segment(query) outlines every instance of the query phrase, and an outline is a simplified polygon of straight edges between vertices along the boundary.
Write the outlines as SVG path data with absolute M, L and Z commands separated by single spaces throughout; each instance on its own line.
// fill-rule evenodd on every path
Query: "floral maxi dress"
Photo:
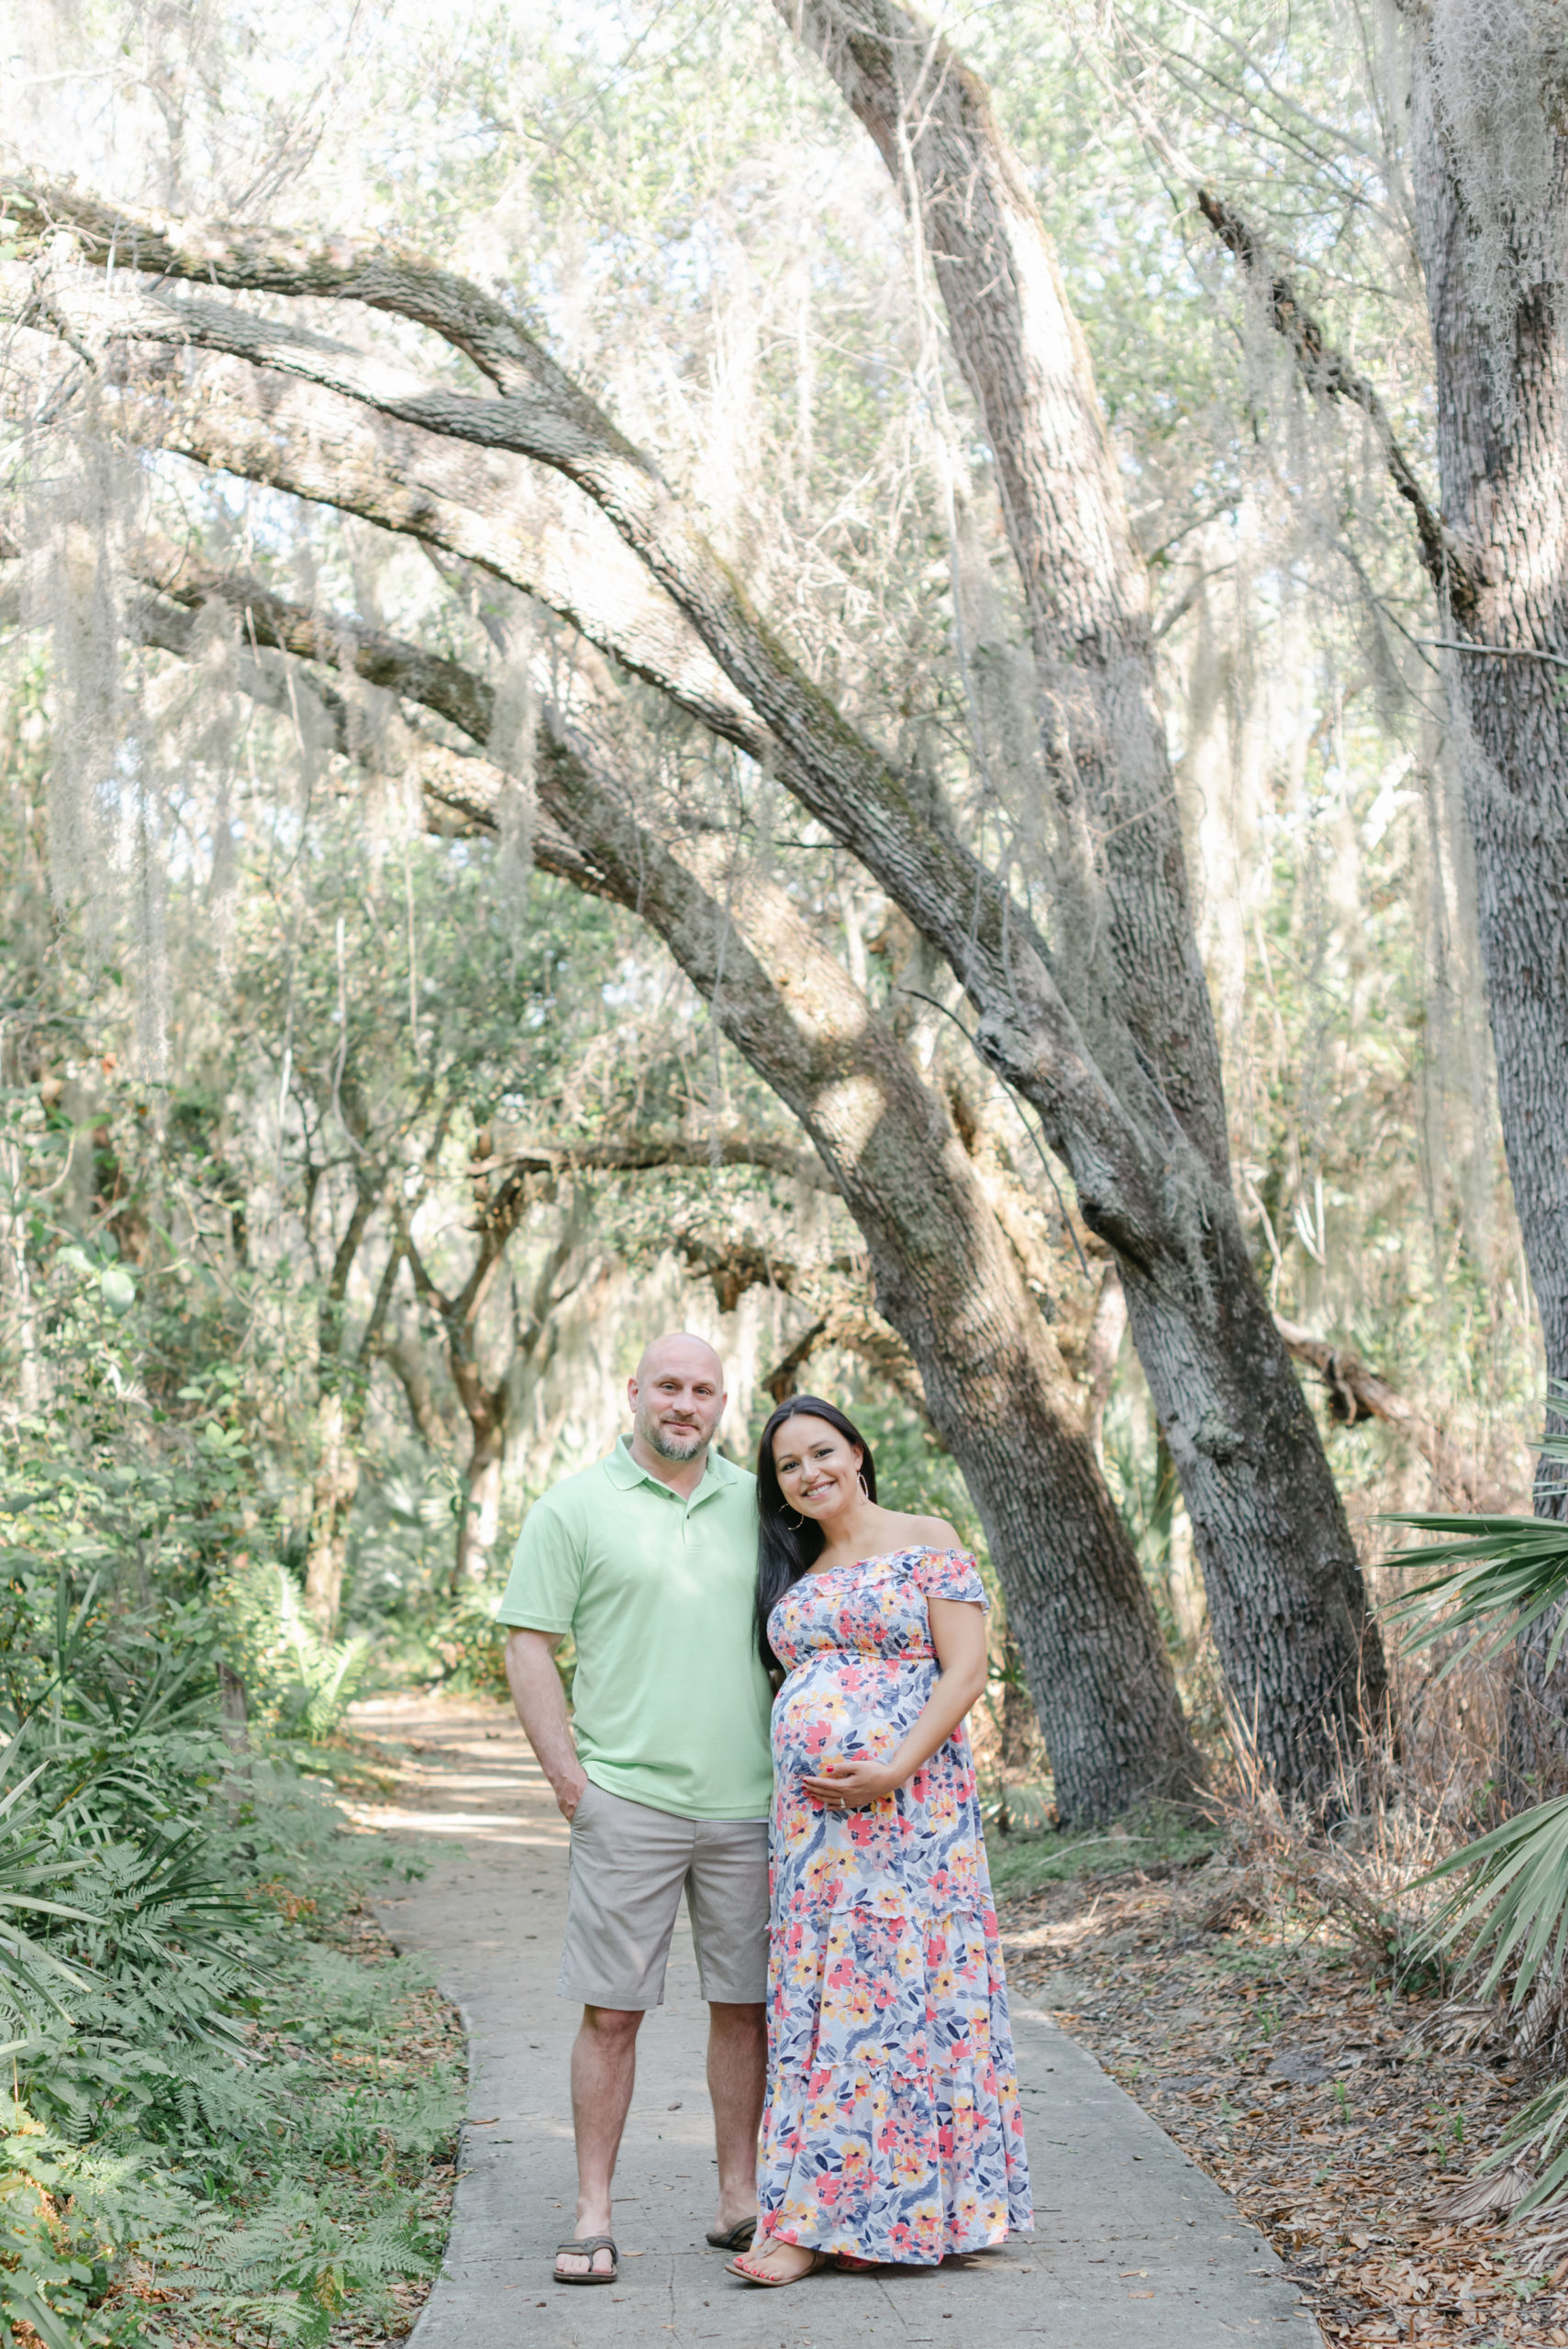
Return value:
M 978 1571 L 968 1554 L 913 1549 L 803 1576 L 770 1615 L 769 1639 L 788 1674 L 774 1705 L 768 2097 L 762 2122 L 758 2251 L 777 2241 L 866 2260 L 929 2266 L 1033 2227 L 1006 1988 L 967 1731 L 962 1724 L 897 1793 L 864 1809 L 833 1813 L 803 1794 L 800 1782 L 826 1761 L 892 1754 L 925 1707 L 938 1675 L 927 1604 L 929 1598 L 985 1604 Z

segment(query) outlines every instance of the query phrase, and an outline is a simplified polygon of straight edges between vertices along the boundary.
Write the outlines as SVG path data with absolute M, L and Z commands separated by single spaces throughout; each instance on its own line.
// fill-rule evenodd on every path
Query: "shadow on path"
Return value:
M 401 1750 L 395 1798 L 355 1810 L 364 1825 L 450 1840 L 425 1882 L 376 1906 L 395 1944 L 428 1955 L 468 2027 L 473 2079 L 453 2226 L 445 2266 L 412 2337 L 410 2349 L 648 2349 L 719 2340 L 741 2349 L 828 2349 L 865 2342 L 1081 2349 L 1199 2349 L 1244 2338 L 1321 2349 L 1321 2338 L 1262 2234 L 1048 2016 L 1015 2007 L 1014 2018 L 1036 2206 L 1036 2234 L 937 2270 L 830 2271 L 797 2288 L 790 2299 L 737 2284 L 702 2238 L 714 2203 L 713 2152 L 704 2069 L 706 2019 L 684 1922 L 673 1953 L 665 2004 L 643 2025 L 638 2085 L 618 2172 L 616 2227 L 622 2277 L 613 2288 L 558 2288 L 550 2279 L 554 2245 L 571 2232 L 574 2179 L 566 2065 L 576 2011 L 554 1998 L 566 1883 L 568 1832 L 512 1715 L 496 1705 L 401 1698 L 354 1708 L 355 1734 Z

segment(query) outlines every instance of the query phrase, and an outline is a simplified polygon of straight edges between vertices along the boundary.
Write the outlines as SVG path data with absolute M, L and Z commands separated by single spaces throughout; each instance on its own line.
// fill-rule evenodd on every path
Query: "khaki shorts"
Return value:
M 711 1821 L 678 1817 L 615 1796 L 589 1782 L 572 1821 L 568 1910 L 558 1995 L 579 2003 L 625 2010 L 646 2009 L 662 2003 L 665 1969 L 682 1893 L 685 1893 L 704 2000 L 757 2004 L 765 2000 L 768 1945 L 768 1829 L 766 1820 Z

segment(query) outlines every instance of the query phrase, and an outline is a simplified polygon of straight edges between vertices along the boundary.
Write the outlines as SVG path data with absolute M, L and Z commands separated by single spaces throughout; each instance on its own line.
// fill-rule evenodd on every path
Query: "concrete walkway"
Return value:
M 366 1824 L 450 1842 L 426 1881 L 377 1908 L 397 1946 L 427 1953 L 468 2025 L 473 2076 L 449 2256 L 409 2349 L 646 2349 L 721 2340 L 741 2349 L 828 2349 L 857 2343 L 1039 2344 L 1047 2349 L 1205 2349 L 1243 2338 L 1321 2349 L 1321 2338 L 1264 2238 L 1046 2014 L 1013 2010 L 1037 2212 L 1035 2235 L 934 2271 L 827 2272 L 781 2298 L 735 2282 L 702 2239 L 713 2206 L 713 2155 L 703 2067 L 706 2019 L 684 1920 L 673 1950 L 665 2005 L 642 2028 L 638 2087 L 623 2150 L 616 2210 L 622 2277 L 613 2288 L 561 2288 L 550 2280 L 553 2245 L 571 2232 L 574 2180 L 566 2063 L 576 2015 L 553 1997 L 566 1885 L 567 1831 L 515 1723 L 498 1709 L 409 1703 L 356 1708 L 357 1733 L 416 1748 L 395 1804 L 359 1813 Z

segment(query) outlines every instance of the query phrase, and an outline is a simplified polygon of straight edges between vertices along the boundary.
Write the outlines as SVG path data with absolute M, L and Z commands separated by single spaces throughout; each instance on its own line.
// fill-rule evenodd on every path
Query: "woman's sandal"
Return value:
M 597 2234 L 591 2237 L 562 2242 L 557 2247 L 553 2280 L 559 2284 L 580 2286 L 599 2286 L 612 2284 L 618 2279 L 618 2251 L 613 2239 L 606 2234 Z M 558 2263 L 562 2255 L 585 2256 L 590 2264 L 584 2273 L 562 2273 Z M 596 2271 L 593 2266 L 593 2258 L 596 2252 L 606 2249 L 611 2256 L 608 2271 Z
M 746 2283 L 763 2288 L 779 2288 L 803 2281 L 830 2263 L 830 2254 L 814 2249 L 810 2254 L 811 2265 L 795 2276 L 770 2276 L 749 2267 L 739 2258 L 726 2264 L 726 2271 Z

